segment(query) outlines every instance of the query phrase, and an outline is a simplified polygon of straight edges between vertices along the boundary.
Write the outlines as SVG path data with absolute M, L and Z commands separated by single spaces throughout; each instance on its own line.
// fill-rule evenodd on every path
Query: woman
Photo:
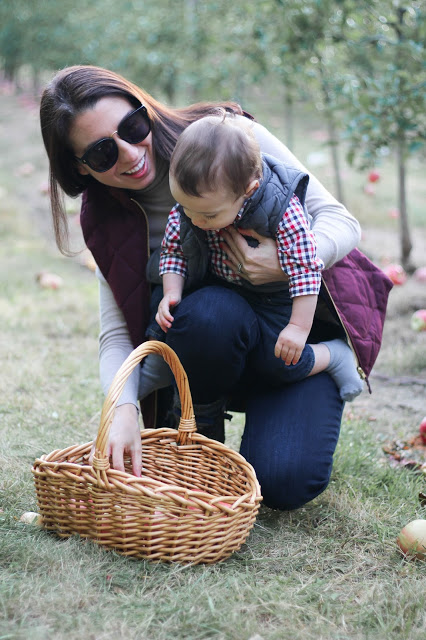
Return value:
M 173 201 L 168 182 L 169 160 L 179 134 L 188 124 L 215 110 L 216 104 L 204 103 L 178 109 L 169 108 L 117 74 L 97 67 L 79 66 L 64 69 L 55 76 L 42 95 L 40 112 L 42 136 L 50 162 L 50 188 L 55 235 L 59 249 L 66 254 L 67 228 L 61 190 L 72 197 L 83 193 L 81 221 L 84 238 L 96 261 L 100 286 L 100 367 L 102 387 L 107 390 L 117 369 L 134 347 L 146 339 L 146 328 L 150 321 L 150 287 L 144 274 L 150 253 L 159 246 Z M 188 374 L 198 426 L 206 434 L 219 437 L 225 406 L 214 406 L 210 399 L 225 396 L 231 399 L 226 408 L 246 410 L 246 423 L 240 452 L 253 464 L 260 482 L 265 504 L 276 509 L 297 509 L 323 491 L 329 482 L 334 451 L 338 440 L 343 405 L 334 383 L 326 372 L 283 388 L 265 388 L 250 376 L 250 351 L 259 335 L 244 302 L 237 294 L 222 287 L 209 288 L 208 296 L 203 288 L 188 295 L 176 309 L 173 329 L 167 333 L 167 342 L 177 353 Z M 355 218 L 311 175 L 306 202 L 318 244 L 318 254 L 328 268 L 349 253 L 358 243 L 361 231 Z M 278 261 L 275 243 L 252 232 L 248 241 L 233 229 L 226 236 L 229 265 L 255 286 L 285 278 Z M 141 475 L 140 431 L 137 407 L 141 380 L 140 369 L 133 373 L 122 395 L 110 431 L 109 450 L 114 468 L 123 470 L 123 454 L 131 454 L 134 474 Z M 302 167 L 286 147 L 258 123 L 251 125 L 262 150 L 290 165 Z M 335 337 L 342 331 L 337 322 L 315 322 L 318 335 L 310 339 Z M 234 103 L 221 105 L 243 117 L 249 117 Z M 145 426 L 155 426 L 146 419 Z

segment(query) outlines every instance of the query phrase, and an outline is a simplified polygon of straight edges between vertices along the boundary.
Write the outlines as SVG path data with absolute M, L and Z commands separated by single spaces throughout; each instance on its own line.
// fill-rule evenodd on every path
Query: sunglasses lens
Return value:
M 119 151 L 115 141 L 112 137 L 100 140 L 96 143 L 79 159 L 86 164 L 93 170 L 100 173 L 105 172 L 112 168 L 118 160 Z M 118 126 L 117 133 L 121 139 L 131 144 L 136 144 L 144 140 L 148 135 L 151 129 L 150 121 L 147 114 L 145 106 L 141 106 L 123 119 Z
M 85 155 L 85 160 L 90 168 L 98 172 L 104 172 L 110 169 L 117 162 L 118 156 L 118 149 L 115 141 L 111 138 L 100 141 L 92 147 L 90 149 Z
M 131 144 L 137 144 L 146 138 L 150 131 L 150 122 L 146 113 L 146 109 L 142 106 L 122 120 L 118 128 L 118 134 L 122 139 Z

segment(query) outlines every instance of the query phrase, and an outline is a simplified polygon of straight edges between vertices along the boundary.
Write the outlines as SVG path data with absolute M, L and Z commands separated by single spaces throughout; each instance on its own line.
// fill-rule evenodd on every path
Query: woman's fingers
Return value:
M 259 285 L 267 283 L 287 280 L 287 277 L 282 268 L 278 256 L 277 245 L 275 239 L 262 236 L 251 230 L 245 230 L 241 232 L 229 226 L 228 230 L 221 232 L 224 242 L 221 246 L 229 258 L 224 262 L 236 273 L 254 285 Z M 250 246 L 244 236 L 248 236 L 255 239 L 258 243 L 256 247 Z
M 133 474 L 138 477 L 142 476 L 141 475 L 142 467 L 142 448 L 141 446 L 139 447 L 135 447 L 135 448 L 131 453 L 132 466 Z
M 229 259 L 230 264 L 227 266 L 235 267 L 235 271 L 240 263 L 244 264 L 246 249 L 249 247 L 244 237 L 237 231 L 231 227 L 227 230 L 222 232 L 223 237 L 226 244 L 223 247 Z
M 115 470 L 121 471 L 125 472 L 124 463 L 124 449 L 116 443 L 112 448 L 112 465 Z

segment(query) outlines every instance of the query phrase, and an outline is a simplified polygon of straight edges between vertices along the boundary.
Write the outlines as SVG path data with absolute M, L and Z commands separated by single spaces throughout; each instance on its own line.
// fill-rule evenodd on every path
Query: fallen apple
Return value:
M 426 330 L 426 309 L 420 309 L 413 313 L 410 323 L 413 330 L 418 332 Z
M 393 264 L 391 263 L 382 268 L 384 272 L 390 279 L 395 285 L 401 285 L 405 283 L 407 278 L 406 274 L 402 266 L 398 264 Z
M 375 189 L 373 185 L 371 184 L 366 184 L 364 187 L 364 192 L 368 195 L 372 196 L 375 195 Z
M 421 422 L 419 428 L 419 432 L 421 436 L 423 444 L 426 445 L 426 415 Z
M 426 282 L 426 266 L 422 266 L 424 267 L 420 267 L 414 272 L 413 277 L 417 280 L 421 282 Z
M 370 183 L 374 183 L 379 181 L 381 176 L 380 177 L 380 173 L 376 170 L 372 170 L 368 175 L 368 180 Z
M 63 279 L 58 275 L 44 271 L 42 271 L 36 275 L 36 280 L 42 288 L 51 289 L 56 289 L 60 288 L 63 284 Z
M 388 212 L 389 217 L 393 219 L 395 219 L 399 218 L 400 214 L 399 209 L 395 208 L 391 208 Z
M 27 162 L 21 165 L 20 165 L 18 169 L 16 170 L 15 175 L 20 176 L 27 176 L 31 174 L 35 171 L 35 168 L 33 164 L 29 162 Z
M 95 272 L 96 270 L 96 263 L 92 255 L 91 254 L 85 258 L 84 262 L 84 266 L 90 270 L 91 271 Z
M 27 524 L 32 524 L 37 526 L 41 526 L 42 522 L 42 516 L 39 514 L 35 512 L 26 512 L 22 514 L 22 515 L 19 519 L 19 521 L 24 523 Z
M 39 189 L 40 193 L 47 195 L 50 193 L 50 188 L 49 183 L 48 181 L 44 181 L 40 184 Z
M 397 538 L 397 543 L 403 554 L 409 557 L 421 559 L 426 559 L 426 520 L 422 519 L 418 519 L 410 522 L 401 530 Z

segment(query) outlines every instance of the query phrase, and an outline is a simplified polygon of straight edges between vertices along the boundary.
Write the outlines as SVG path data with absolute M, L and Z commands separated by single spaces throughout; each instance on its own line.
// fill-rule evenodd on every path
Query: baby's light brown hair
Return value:
M 218 109 L 216 114 L 204 117 L 190 124 L 180 135 L 170 161 L 170 173 L 182 191 L 188 195 L 198 197 L 205 193 L 210 193 L 223 186 L 237 197 L 243 195 L 251 181 L 262 177 L 262 162 L 260 148 L 250 128 L 240 119 L 222 109 Z

